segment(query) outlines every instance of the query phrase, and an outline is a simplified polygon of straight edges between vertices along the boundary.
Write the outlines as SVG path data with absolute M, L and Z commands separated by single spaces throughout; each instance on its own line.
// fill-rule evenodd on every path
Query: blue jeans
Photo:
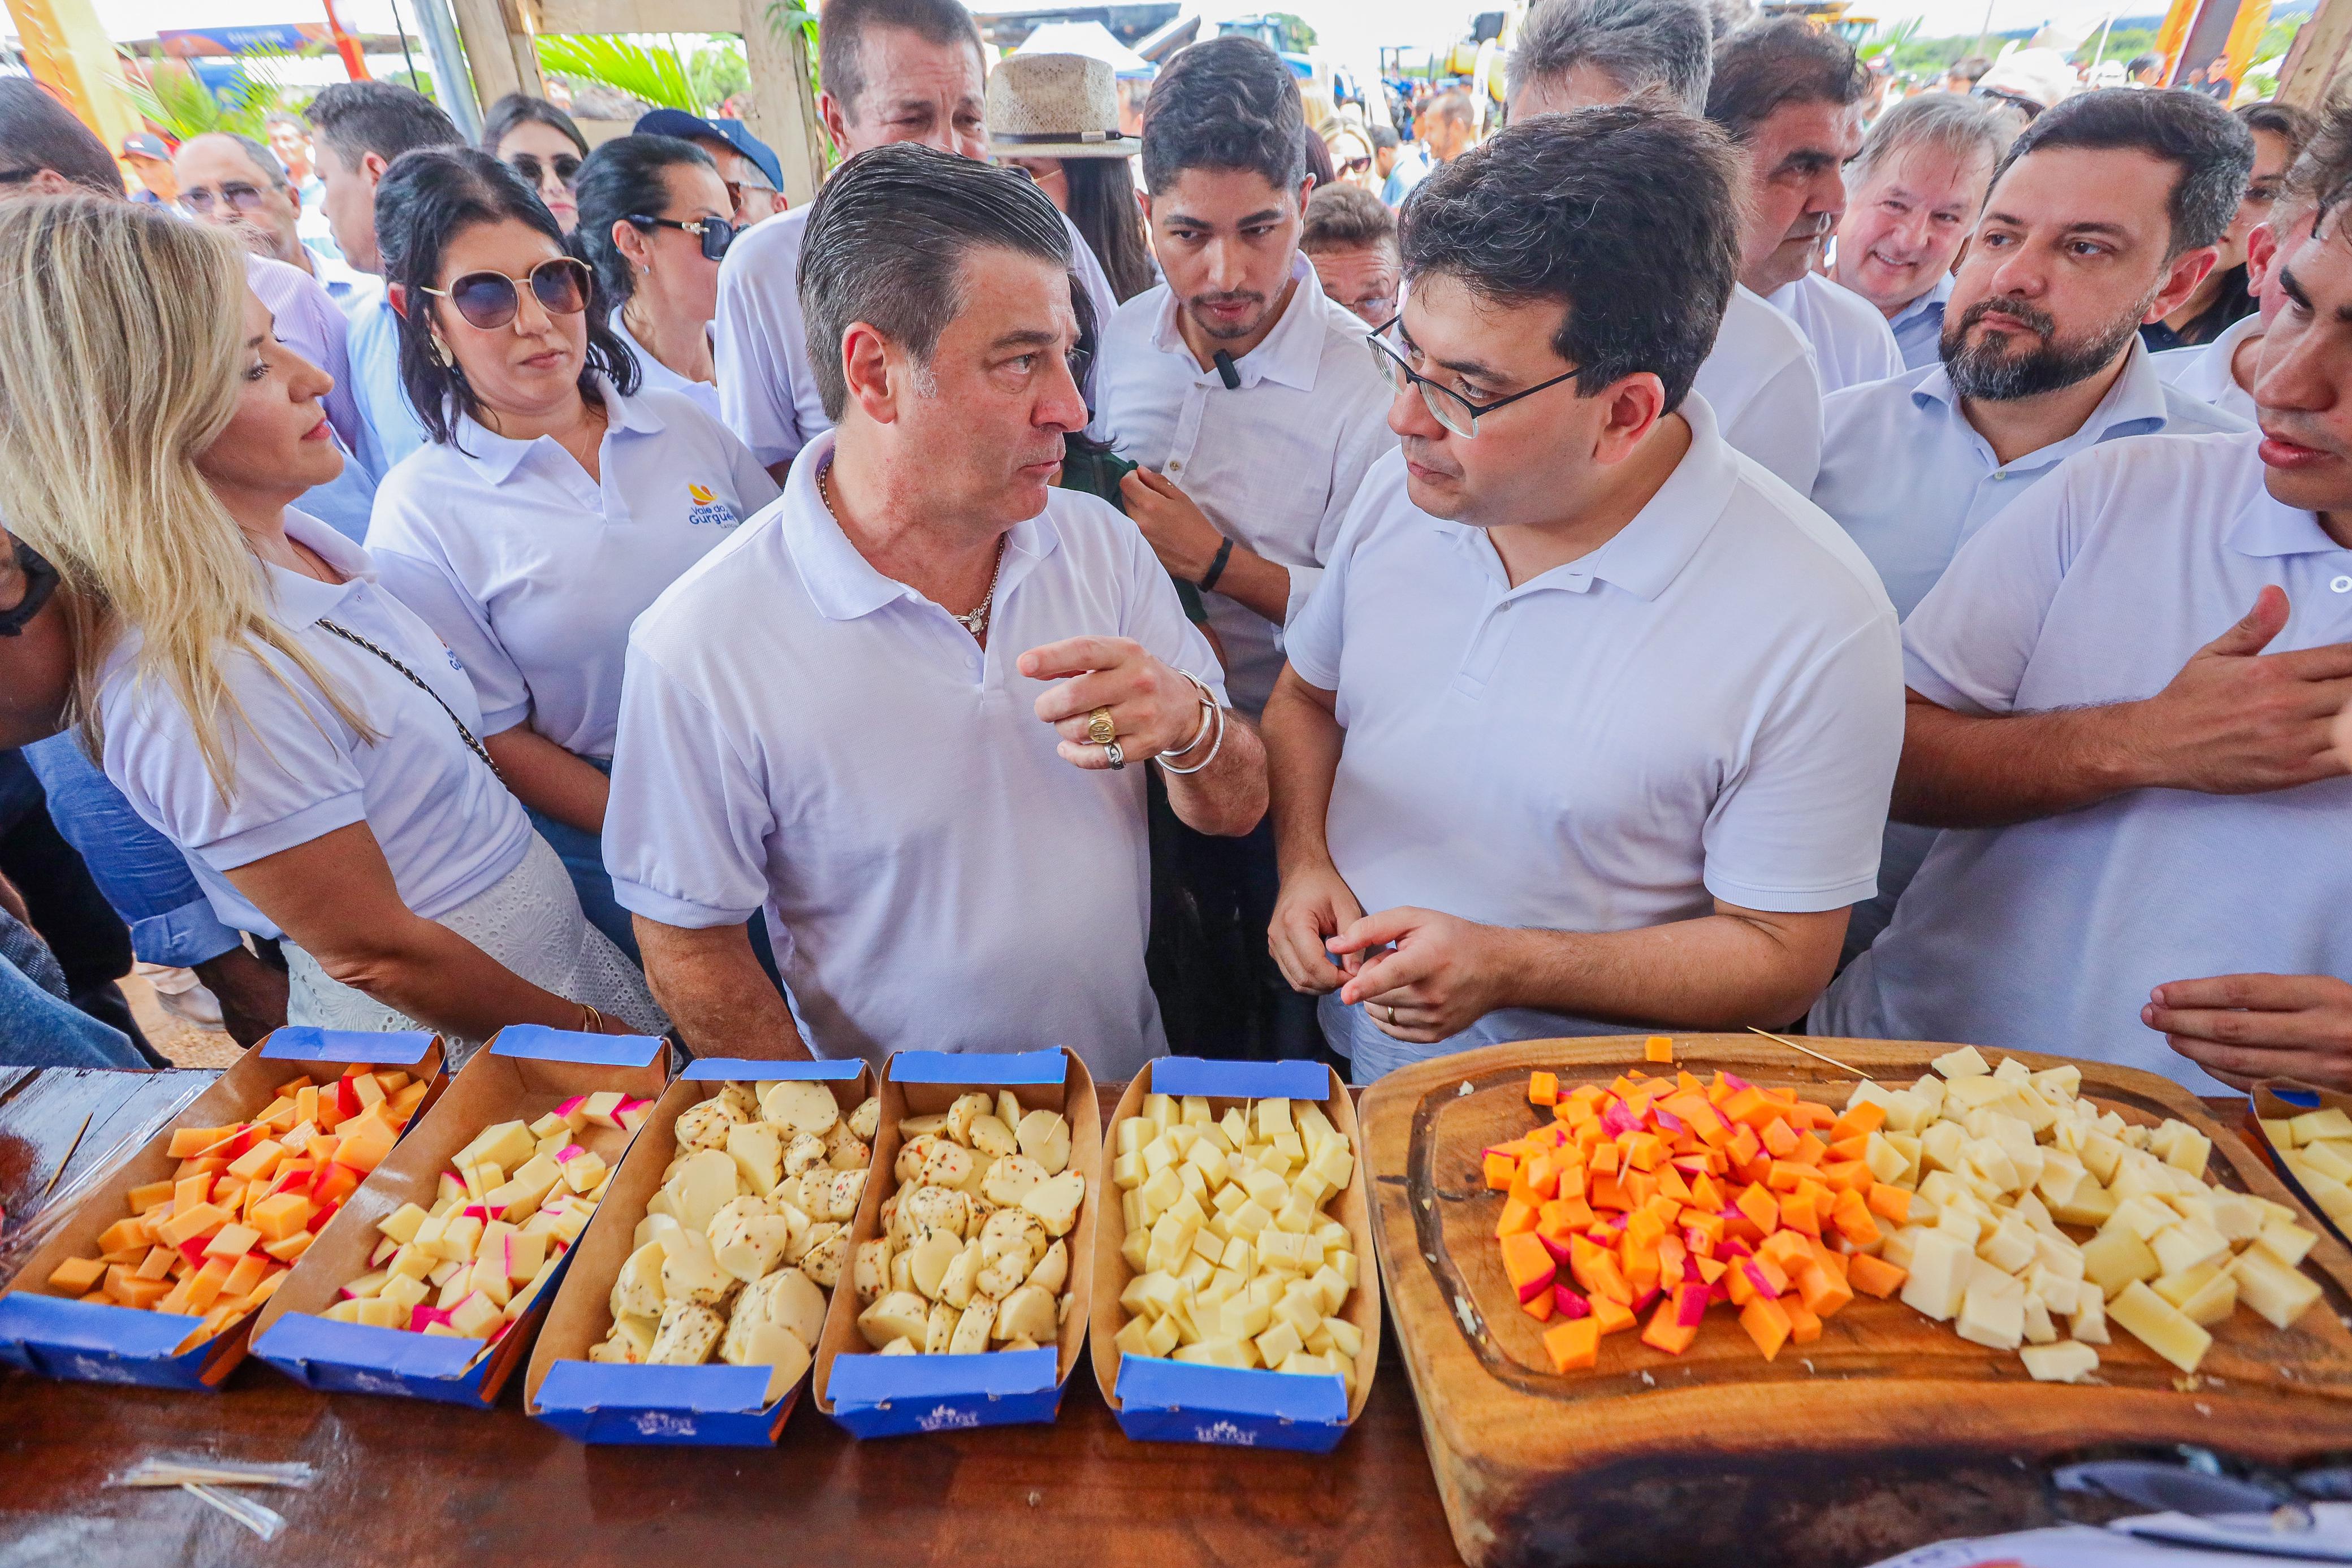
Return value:
M 150 1065 L 125 1034 L 90 1016 L 66 999 L 64 975 L 40 939 L 5 911 L 0 911 L 0 1066 L 142 1069 Z

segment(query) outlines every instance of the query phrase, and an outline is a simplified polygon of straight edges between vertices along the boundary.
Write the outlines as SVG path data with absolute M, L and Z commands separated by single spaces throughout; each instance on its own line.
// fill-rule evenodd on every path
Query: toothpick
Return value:
M 1835 1059 L 1796 1041 L 1750 1025 L 1750 1031 L 1784 1046 L 1832 1066 L 1865 1081 L 1873 1081 L 1871 1075 Z
M 94 1111 L 86 1115 L 73 1140 L 53 1171 L 51 1176 L 42 1190 L 44 1198 L 53 1189 L 62 1173 L 70 1162 L 94 1115 Z

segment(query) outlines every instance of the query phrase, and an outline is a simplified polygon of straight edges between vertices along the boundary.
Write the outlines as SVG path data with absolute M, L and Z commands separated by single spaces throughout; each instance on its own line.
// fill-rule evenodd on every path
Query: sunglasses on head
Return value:
M 544 183 L 546 167 L 536 154 L 516 153 L 506 160 L 510 167 L 535 188 Z M 565 152 L 552 157 L 551 167 L 555 178 L 567 188 L 575 187 L 583 159 Z
M 587 307 L 592 275 L 586 263 L 567 256 L 542 261 L 520 278 L 489 270 L 464 274 L 454 280 L 446 290 L 425 287 L 423 292 L 446 299 L 465 320 L 479 329 L 491 330 L 509 326 L 519 314 L 520 298 L 518 284 L 527 283 L 541 307 L 552 315 L 581 314 Z
M 187 211 L 199 216 L 209 216 L 217 203 L 222 203 L 240 213 L 249 214 L 261 210 L 269 193 L 250 183 L 240 182 L 229 182 L 221 186 L 217 198 L 211 189 L 201 186 L 188 188 L 182 193 L 181 204 Z
M 662 227 L 675 229 L 698 237 L 701 254 L 707 259 L 716 262 L 723 258 L 739 232 L 732 221 L 720 218 L 709 218 L 688 221 L 675 220 L 634 214 L 627 221 L 642 227 Z

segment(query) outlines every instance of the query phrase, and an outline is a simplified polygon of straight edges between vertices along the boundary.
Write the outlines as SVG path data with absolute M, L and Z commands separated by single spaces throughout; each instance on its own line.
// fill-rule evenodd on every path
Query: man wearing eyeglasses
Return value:
M 1776 1027 L 1800 1015 L 1831 977 L 1850 904 L 1869 894 L 1904 722 L 1897 622 L 1865 559 L 1826 517 L 1726 444 L 1694 382 L 1737 277 L 1739 222 L 1734 155 L 1718 132 L 1675 110 L 1640 101 L 1522 121 L 1433 175 L 1415 194 L 1403 241 L 1408 298 L 1401 320 L 1371 344 L 1396 392 L 1389 418 L 1403 444 L 1368 477 L 1315 593 L 1285 633 L 1288 664 L 1264 714 L 1283 885 L 1269 942 L 1291 985 L 1318 996 L 1326 1036 L 1365 1083 L 1408 1061 L 1496 1041 L 1640 1028 Z
M 300 237 L 301 197 L 273 152 L 258 141 L 236 133 L 216 132 L 195 136 L 182 143 L 173 162 L 181 207 L 198 220 L 232 228 L 252 252 L 304 270 L 319 282 L 341 309 L 349 310 L 364 286 L 362 277 L 346 266 L 324 262 Z

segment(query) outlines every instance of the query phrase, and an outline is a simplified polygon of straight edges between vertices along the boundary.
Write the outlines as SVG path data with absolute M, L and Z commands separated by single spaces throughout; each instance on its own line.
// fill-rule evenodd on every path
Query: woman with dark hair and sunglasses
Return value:
M 580 222 L 574 187 L 591 148 L 567 111 L 547 100 L 518 92 L 506 95 L 492 104 L 485 119 L 480 148 L 514 170 L 532 187 L 567 236 Z
M 410 152 L 391 166 L 378 192 L 379 231 L 388 299 L 399 315 L 402 381 L 430 439 L 381 482 L 367 543 L 385 583 L 442 635 L 479 692 L 487 752 L 566 865 L 590 921 L 632 955 L 634 936 L 604 871 L 600 845 L 629 625 L 666 588 L 779 493 L 773 481 L 731 434 L 684 395 L 641 388 L 637 361 L 606 324 L 607 308 L 589 265 L 568 254 L 554 220 L 512 169 L 480 152 L 444 147 Z
M 618 137 L 597 147 L 582 168 L 577 189 L 582 221 L 573 243 L 595 269 L 599 285 L 613 308 L 609 325 L 635 360 L 645 387 L 686 394 L 715 419 L 720 418 L 710 326 L 716 308 L 719 264 L 733 240 L 732 200 L 711 156 L 691 142 L 660 134 Z

